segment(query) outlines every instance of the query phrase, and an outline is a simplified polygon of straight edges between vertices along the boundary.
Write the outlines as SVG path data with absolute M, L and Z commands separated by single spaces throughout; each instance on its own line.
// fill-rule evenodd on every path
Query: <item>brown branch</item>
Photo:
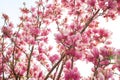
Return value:
M 31 50 L 29 59 L 28 60 L 27 73 L 26 77 L 28 78 L 26 79 L 29 79 L 29 75 L 30 67 L 31 61 L 30 63 L 32 55 L 34 49 L 34 45 L 33 45 Z
M 14 67 L 15 69 L 15 61 L 14 63 L 15 57 L 14 58 L 15 51 L 15 47 L 16 47 L 14 43 L 14 46 L 12 56 L 13 57 L 12 64 L 12 70 L 14 74 L 16 80 L 18 80 L 18 76 L 15 72 Z
M 62 61 L 65 56 L 65 54 L 63 54 L 63 55 L 60 59 L 52 68 L 46 76 L 44 80 L 48 80 L 47 79 L 52 72 L 58 64 Z
M 53 79 L 54 80 L 55 80 L 57 71 L 58 71 L 59 65 L 58 65 L 55 72 Z
M 74 58 L 72 55 L 71 62 L 71 70 L 73 68 Z
M 81 30 L 80 34 L 82 34 L 86 29 L 93 20 L 96 15 L 97 15 L 100 10 L 99 8 L 93 15 L 85 24 L 84 28 Z
M 65 63 L 65 62 L 64 60 L 62 64 L 59 72 L 56 80 L 60 80 L 59 79 L 62 73 L 63 67 Z
M 3 77 L 2 75 L 3 80 L 5 80 L 4 69 L 4 36 L 3 36 L 2 49 L 2 71 Z

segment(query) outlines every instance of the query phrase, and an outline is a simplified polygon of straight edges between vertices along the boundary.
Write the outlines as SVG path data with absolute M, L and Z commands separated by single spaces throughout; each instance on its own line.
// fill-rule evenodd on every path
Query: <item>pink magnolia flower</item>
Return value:
M 31 7 L 31 11 L 34 12 L 35 12 L 36 8 L 35 7 Z
M 34 27 L 30 29 L 31 34 L 34 36 L 38 36 L 40 32 L 40 29 L 36 27 Z
M 52 63 L 53 63 L 57 60 L 59 60 L 59 55 L 55 54 L 49 57 L 49 58 Z
M 70 70 L 65 71 L 65 77 L 64 75 L 65 80 L 80 80 L 81 76 L 80 78 L 80 74 L 77 68 L 76 67 Z
M 96 2 L 96 0 L 88 0 L 88 3 L 89 5 L 94 7 Z
M 43 76 L 43 72 L 41 70 L 38 75 L 38 78 L 41 78 Z
M 63 40 L 67 38 L 68 37 L 60 33 L 57 34 L 55 34 L 55 38 L 57 42 L 65 41 Z
M 30 42 L 28 43 L 32 45 L 36 44 L 36 41 L 35 40 L 31 38 L 28 42 Z
M 24 76 L 27 69 L 27 66 L 26 68 L 25 63 L 19 62 L 15 67 L 15 71 L 18 75 L 23 76 Z
M 2 27 L 2 31 L 4 35 L 4 36 L 9 37 L 11 37 L 12 32 L 10 28 L 5 26 Z
M 72 61 L 68 60 L 65 65 L 66 69 L 70 69 L 71 67 L 71 62 Z
M 21 12 L 27 14 L 29 13 L 29 10 L 26 8 L 20 8 Z
M 107 79 L 111 79 L 113 77 L 113 73 L 112 69 L 105 69 L 104 71 L 104 75 L 106 78 Z
M 110 60 L 103 60 L 105 61 L 101 61 L 100 64 L 106 66 L 110 64 Z
M 44 61 L 46 59 L 44 55 L 43 54 L 39 54 L 37 57 L 38 62 L 39 61 L 43 61 L 42 60 Z
M 47 36 L 49 34 L 50 30 L 51 29 L 44 29 L 43 31 L 42 29 L 41 36 Z
M 86 54 L 86 59 L 91 62 L 95 65 L 99 64 L 98 63 L 98 60 L 100 56 L 100 53 L 98 49 L 97 48 L 93 48 L 91 51 Z
M 97 48 L 93 48 L 92 53 L 93 54 L 95 58 L 99 58 L 99 52 Z
M 97 76 L 98 77 L 94 79 L 96 80 L 105 80 L 104 74 L 100 72 L 99 72 Z
M 114 54 L 114 48 L 108 47 L 102 47 L 104 48 L 100 48 L 100 54 L 104 57 L 109 57 Z
M 8 26 L 11 28 L 13 28 L 13 26 L 14 26 L 12 22 L 10 22 Z
M 65 53 L 68 55 L 75 56 L 75 49 L 74 50 L 73 48 L 69 50 Z
M 107 37 L 111 36 L 110 35 L 108 31 L 104 29 L 100 29 L 99 32 L 100 36 Z
M 2 15 L 5 20 L 9 20 L 9 16 L 6 14 L 2 14 Z
M 116 7 L 113 6 L 118 5 L 115 3 L 117 2 L 113 0 L 109 0 L 108 3 L 108 8 L 112 9 Z
M 39 6 L 43 4 L 43 2 L 41 1 L 36 1 L 35 3 Z
M 38 46 L 39 55 L 40 53 L 44 53 L 44 51 L 42 47 L 42 44 Z

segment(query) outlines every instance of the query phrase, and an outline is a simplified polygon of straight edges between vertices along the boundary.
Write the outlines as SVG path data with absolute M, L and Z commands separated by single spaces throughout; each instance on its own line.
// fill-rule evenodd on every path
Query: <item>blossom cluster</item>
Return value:
M 37 5 L 30 7 L 32 8 L 27 8 L 25 3 L 23 3 L 23 7 L 20 10 L 22 14 L 19 18 L 21 22 L 15 26 L 10 20 L 8 14 L 3 14 L 4 23 L 1 29 L 0 40 L 0 80 L 50 80 L 48 79 L 57 80 L 107 80 L 109 79 L 114 80 L 117 74 L 118 79 L 120 75 L 116 71 L 120 72 L 120 50 L 110 46 L 112 42 L 109 39 L 111 35 L 111 32 L 105 29 L 100 27 L 98 18 L 101 17 L 107 20 L 111 19 L 114 20 L 120 13 L 120 0 L 54 0 L 51 2 L 48 0 L 39 0 L 34 3 Z M 75 62 L 79 60 L 86 61 L 86 63 L 92 63 L 94 66 L 91 68 L 92 74 L 85 79 L 80 73 L 79 68 L 75 66 Z M 53 34 L 56 45 L 50 45 L 50 35 Z M 51 29 L 56 28 L 56 33 Z M 104 46 L 99 47 L 101 43 Z M 56 49 L 56 52 L 53 52 L 54 49 Z M 56 24 L 53 26 L 50 24 Z

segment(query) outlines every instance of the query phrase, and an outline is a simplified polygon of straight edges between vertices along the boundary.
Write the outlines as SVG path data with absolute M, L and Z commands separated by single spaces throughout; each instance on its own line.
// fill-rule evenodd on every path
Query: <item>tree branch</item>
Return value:
M 33 45 L 31 50 L 29 59 L 28 60 L 27 73 L 26 77 L 27 77 L 28 80 L 29 78 L 30 65 L 31 61 L 30 63 L 32 55 L 34 49 L 34 45 Z
M 84 28 L 81 30 L 80 34 L 82 34 L 86 29 L 92 21 L 96 15 L 97 15 L 100 10 L 99 8 L 93 15 L 85 24 Z
M 65 56 L 65 54 L 63 54 L 63 55 L 58 62 L 54 65 L 50 71 L 46 76 L 44 80 L 48 80 L 47 79 L 52 72 L 58 64 L 62 61 Z

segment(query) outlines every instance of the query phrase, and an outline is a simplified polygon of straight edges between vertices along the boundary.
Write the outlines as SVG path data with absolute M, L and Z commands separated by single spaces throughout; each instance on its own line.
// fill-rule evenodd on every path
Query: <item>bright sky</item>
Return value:
M 33 5 L 34 5 L 34 0 L 0 0 L 0 17 L 2 13 L 5 13 L 9 15 L 11 21 L 12 19 L 13 23 L 18 23 L 19 21 L 18 22 L 19 18 L 20 12 L 19 8 L 22 7 L 23 7 L 23 2 L 26 2 L 26 6 L 32 7 L 30 6 Z M 1 20 L 1 16 L 0 19 L 0 26 L 2 25 L 1 22 L 2 24 Z
M 33 5 L 34 7 L 34 1 L 36 0 L 0 0 L 0 27 L 4 24 L 1 22 L 3 22 L 1 18 L 1 14 L 3 13 L 7 13 L 9 16 L 11 21 L 12 19 L 13 23 L 18 23 L 19 21 L 20 12 L 19 8 L 23 6 L 22 3 L 25 2 L 26 2 L 26 6 L 32 7 L 30 6 Z M 100 24 L 101 26 L 108 29 L 113 32 L 113 34 L 111 38 L 113 42 L 112 42 L 114 47 L 119 48 L 120 48 L 120 17 L 117 18 L 117 19 L 113 21 L 111 20 L 108 22 L 107 22 L 104 20 L 100 18 L 101 23 Z M 81 69 L 84 74 L 88 74 L 84 72 L 87 72 L 85 71 L 89 72 L 90 71 L 90 67 L 89 69 L 88 64 L 86 64 L 82 63 L 82 65 L 81 63 L 77 66 L 81 65 L 83 66 L 78 67 L 81 68 Z

